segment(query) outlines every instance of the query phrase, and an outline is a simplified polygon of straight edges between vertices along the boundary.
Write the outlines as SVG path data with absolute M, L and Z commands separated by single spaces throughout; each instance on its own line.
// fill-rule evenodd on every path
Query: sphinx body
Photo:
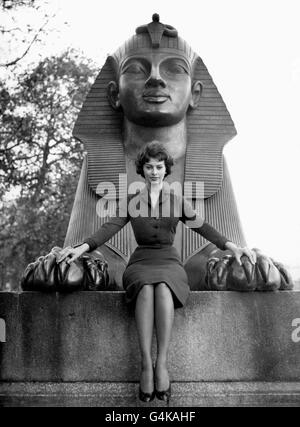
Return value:
M 65 246 L 79 244 L 83 239 L 97 230 L 105 220 L 97 215 L 97 204 L 102 194 L 97 194 L 98 183 L 109 182 L 115 186 L 117 198 L 121 196 L 130 184 L 141 179 L 135 172 L 134 159 L 140 148 L 147 142 L 157 140 L 165 145 L 175 161 L 172 175 L 167 178 L 170 184 L 177 182 L 181 184 L 190 183 L 186 196 L 193 201 L 195 209 L 201 209 L 206 221 L 240 246 L 246 245 L 226 164 L 223 154 L 223 146 L 236 135 L 236 130 L 225 104 L 203 62 L 179 36 L 174 28 L 162 24 L 155 19 L 150 25 L 137 28 L 136 35 L 130 39 L 109 58 L 99 74 L 85 101 L 74 129 L 74 136 L 85 144 L 87 155 L 84 160 L 65 242 Z M 203 289 L 208 258 L 215 247 L 179 223 L 176 235 L 175 245 L 187 270 L 191 289 L 196 290 Z M 109 265 L 111 289 L 122 289 L 122 275 L 129 257 L 136 246 L 130 223 L 106 244 L 99 248 Z M 204 200 L 199 204 L 192 190 L 197 184 L 202 185 Z

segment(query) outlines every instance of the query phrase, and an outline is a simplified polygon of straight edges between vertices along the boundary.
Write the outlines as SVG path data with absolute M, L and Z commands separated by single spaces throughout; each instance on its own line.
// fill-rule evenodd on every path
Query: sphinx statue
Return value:
M 160 22 L 159 16 L 154 14 L 151 23 L 138 27 L 135 34 L 113 54 L 109 56 L 94 83 L 81 109 L 72 134 L 83 143 L 87 154 L 84 159 L 64 246 L 75 246 L 95 231 L 107 220 L 97 213 L 98 201 L 104 196 L 102 183 L 111 183 L 116 190 L 114 197 L 121 199 L 131 183 L 141 181 L 141 177 L 136 173 L 134 161 L 138 152 L 145 143 L 155 140 L 164 144 L 174 160 L 173 173 L 165 179 L 170 183 L 193 183 L 187 187 L 186 195 L 193 203 L 195 209 L 201 209 L 206 221 L 229 239 L 242 247 L 246 244 L 223 151 L 224 145 L 236 135 L 236 130 L 228 110 L 214 82 L 202 60 L 178 34 L 176 29 Z M 188 275 L 191 290 L 228 290 L 226 283 L 230 272 L 230 282 L 235 290 L 254 290 L 253 273 L 246 259 L 242 266 L 233 266 L 229 254 L 224 253 L 179 222 L 174 244 L 180 255 Z M 137 246 L 130 223 L 107 243 L 98 249 L 107 263 L 110 281 L 109 290 L 122 290 L 122 275 L 129 257 Z M 268 257 L 257 251 L 260 277 L 265 279 L 265 290 L 284 289 L 290 288 L 291 280 L 283 266 L 276 264 Z M 201 204 L 194 196 L 194 188 L 199 183 L 202 189 Z

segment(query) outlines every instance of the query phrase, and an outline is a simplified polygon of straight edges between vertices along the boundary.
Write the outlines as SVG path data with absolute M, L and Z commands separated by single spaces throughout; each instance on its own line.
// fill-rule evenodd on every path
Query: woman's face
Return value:
M 164 179 L 166 173 L 166 169 L 165 162 L 164 160 L 160 161 L 160 160 L 154 158 L 150 158 L 148 162 L 146 162 L 143 166 L 143 170 L 146 183 L 146 184 L 151 185 L 158 185 L 162 183 Z

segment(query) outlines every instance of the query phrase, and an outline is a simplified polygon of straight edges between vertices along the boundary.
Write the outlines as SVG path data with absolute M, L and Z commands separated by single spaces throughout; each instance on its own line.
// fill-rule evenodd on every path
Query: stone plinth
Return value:
M 11 293 L 0 293 L 0 317 L 6 322 L 6 343 L 0 343 L 0 379 L 5 382 L 96 382 L 124 383 L 139 382 L 139 363 L 138 346 L 133 313 L 124 305 L 124 292 L 81 292 L 73 294 L 45 294 L 25 292 L 21 294 Z M 176 311 L 170 355 L 170 374 L 174 382 L 294 382 L 300 380 L 300 346 L 294 320 L 300 317 L 300 292 L 250 293 L 220 292 L 191 292 L 187 306 Z
M 163 407 L 167 408 L 177 407 L 258 406 L 300 406 L 300 382 L 214 382 L 172 383 L 172 396 L 168 404 L 156 399 L 148 404 L 138 401 L 138 384 L 132 383 L 114 383 L 102 382 L 100 383 L 0 383 L 0 406 L 25 407 L 29 406 L 74 407 L 80 406 L 85 407 Z M 202 418 L 201 411 L 199 415 Z

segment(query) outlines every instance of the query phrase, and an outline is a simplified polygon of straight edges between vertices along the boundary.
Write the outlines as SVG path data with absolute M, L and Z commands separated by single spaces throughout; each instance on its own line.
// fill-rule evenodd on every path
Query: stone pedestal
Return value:
M 11 406 L 15 405 L 88 406 L 138 406 L 137 392 L 140 365 L 137 339 L 133 313 L 125 305 L 123 292 L 82 292 L 66 295 L 25 292 L 21 294 L 13 293 L 0 293 L 0 317 L 6 324 L 6 342 L 0 344 L 0 405 Z M 173 390 L 170 406 L 266 405 L 300 405 L 300 334 L 297 330 L 297 321 L 300 317 L 300 292 L 285 292 L 268 293 L 192 292 L 185 307 L 176 311 L 169 361 Z M 155 355 L 155 341 L 152 349 Z

